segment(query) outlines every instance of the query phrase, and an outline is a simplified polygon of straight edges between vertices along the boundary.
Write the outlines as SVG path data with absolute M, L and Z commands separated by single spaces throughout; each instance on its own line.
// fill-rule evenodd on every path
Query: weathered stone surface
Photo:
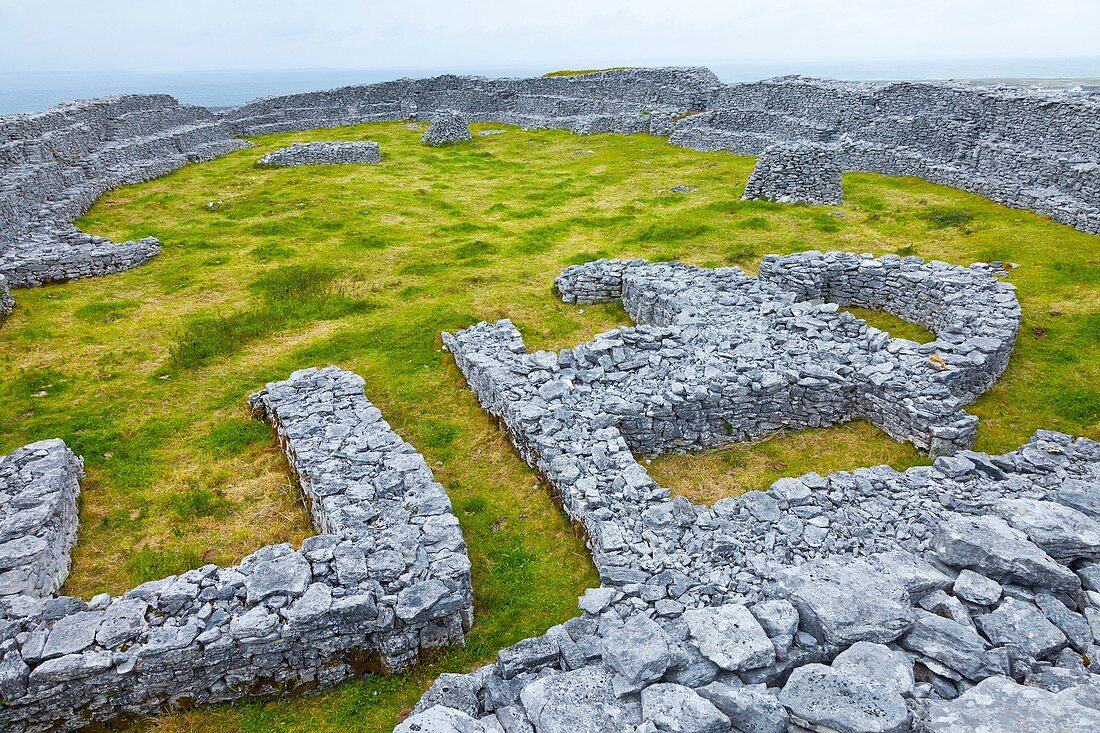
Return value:
M 743 199 L 766 199 L 783 203 L 840 204 L 843 198 L 838 150 L 825 145 L 801 142 L 785 142 L 772 145 L 762 151 L 746 186 Z
M 809 664 L 795 669 L 779 696 L 779 701 L 787 707 L 794 722 L 813 729 L 835 730 L 839 733 L 900 733 L 908 729 L 910 720 L 909 712 L 901 695 L 867 679 L 843 674 L 821 664 Z
M 787 733 L 789 718 L 787 711 L 773 694 L 749 687 L 733 687 L 719 682 L 715 682 L 699 688 L 697 692 L 712 703 L 725 715 L 729 718 L 733 728 L 740 733 Z
M 623 677 L 629 685 L 634 686 L 660 679 L 670 664 L 672 657 L 669 647 L 669 638 L 661 627 L 647 616 L 636 616 L 628 621 L 623 627 L 610 633 L 604 640 L 604 660 Z
M 0 597 L 22 594 L 38 597 L 49 596 L 58 590 L 68 575 L 71 549 L 77 537 L 77 499 L 80 490 L 79 483 L 84 477 L 83 462 L 60 440 L 46 440 L 28 445 L 0 458 Z
M 1007 598 L 991 613 L 979 617 L 975 620 L 979 628 L 992 643 L 1002 646 L 1011 646 L 1033 658 L 1045 658 L 1051 656 L 1066 645 L 1067 641 L 1065 635 L 1045 617 L 1034 604 L 1017 600 L 1013 598 Z
M 840 673 L 869 680 L 873 683 L 878 683 L 895 692 L 904 695 L 912 692 L 914 684 L 913 663 L 907 656 L 884 645 L 867 642 L 857 642 L 837 656 L 832 663 L 832 668 Z
M 1100 557 L 1100 523 L 1080 512 L 1058 503 L 1031 499 L 1005 499 L 996 505 L 997 513 L 1011 525 L 1025 534 L 1035 544 L 1053 558 L 1065 563 L 1081 558 L 1095 559 Z
M 957 577 L 953 585 L 953 594 L 962 599 L 980 605 L 990 606 L 997 602 L 1002 594 L 1002 589 L 1000 584 L 991 579 L 964 568 Z
M 626 730 L 640 722 L 640 710 L 637 704 L 617 698 L 612 687 L 612 673 L 607 668 L 588 667 L 545 677 L 525 686 L 520 696 L 528 717 L 538 733 L 601 733 L 614 730 Z
M 462 711 L 452 709 L 441 705 L 436 705 L 426 710 L 415 713 L 401 723 L 394 729 L 394 733 L 487 733 L 488 729 L 478 721 Z
M 1015 529 L 998 517 L 988 516 L 969 517 L 960 515 L 950 518 L 940 526 L 936 536 L 936 552 L 947 563 L 960 568 L 974 569 L 995 580 L 1058 590 L 1072 590 L 1079 587 L 1079 581 L 1073 573 L 1056 562 L 1028 539 L 1024 533 Z
M 289 167 L 307 165 L 357 164 L 379 164 L 381 160 L 380 145 L 375 142 L 344 142 L 322 141 L 323 142 L 295 143 L 288 147 L 265 154 L 257 163 L 262 166 Z
M 1085 707 L 1075 702 L 1064 693 L 1056 694 L 1034 687 L 1020 685 L 1005 677 L 990 677 L 964 693 L 955 700 L 932 703 L 925 726 L 929 733 L 1013 733 L 1066 733 L 1070 731 L 1100 730 L 1100 710 Z
M 979 680 L 998 674 L 1007 674 L 1009 670 L 1005 666 L 1005 660 L 989 652 L 989 644 L 973 629 L 934 614 L 917 610 L 915 622 L 900 642 L 902 646 L 945 665 L 968 679 Z
M 653 723 L 658 731 L 670 733 L 728 733 L 730 726 L 730 720 L 708 700 L 689 687 L 675 684 L 661 683 L 646 687 L 641 694 L 642 717 L 644 721 Z
M 735 671 L 767 666 L 775 661 L 775 649 L 767 634 L 747 607 L 739 604 L 728 604 L 723 606 L 685 611 L 683 618 L 702 654 L 724 670 Z
M 913 617 L 907 590 L 864 561 L 821 560 L 787 571 L 781 579 L 781 583 L 800 613 L 804 627 L 820 640 L 833 644 L 850 644 L 860 641 L 883 643 L 896 639 L 910 627 Z
M 431 118 L 431 123 L 421 140 L 423 144 L 435 147 L 468 140 L 472 138 L 465 116 L 460 111 L 443 109 L 436 112 Z

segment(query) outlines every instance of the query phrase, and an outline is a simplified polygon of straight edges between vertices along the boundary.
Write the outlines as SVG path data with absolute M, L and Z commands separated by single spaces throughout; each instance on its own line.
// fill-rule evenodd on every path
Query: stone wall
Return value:
M 463 113 L 470 122 L 494 121 L 532 128 L 563 128 L 583 133 L 610 132 L 667 134 L 674 116 L 702 110 L 719 82 L 708 69 L 673 67 L 609 71 L 575 76 L 495 79 L 447 75 L 426 79 L 407 79 L 321 91 L 258 99 L 224 113 L 223 118 L 236 133 L 250 135 L 341 126 L 381 120 L 428 119 L 438 110 L 449 109 Z
M 15 303 L 14 299 L 10 291 L 6 277 L 0 273 L 0 323 L 13 313 Z
M 190 162 L 205 161 L 249 144 L 230 137 L 228 128 L 204 108 L 182 105 L 167 95 L 129 95 L 62 104 L 45 112 L 0 116 L 0 274 L 7 276 L 10 287 L 24 287 L 120 271 L 144 262 L 159 253 L 159 243 L 153 238 L 119 244 L 81 232 L 72 225 L 106 190 L 159 177 Z
M 698 507 L 658 486 L 633 456 L 635 438 L 621 423 L 642 412 L 621 398 L 608 400 L 588 388 L 599 370 L 610 376 L 689 356 L 667 331 L 639 362 L 621 328 L 582 347 L 597 355 L 595 364 L 576 364 L 578 350 L 527 353 L 519 333 L 504 321 L 443 336 L 481 405 L 503 421 L 522 456 L 545 477 L 570 517 L 583 525 L 602 584 L 579 599 L 582 616 L 500 652 L 496 663 L 466 675 L 443 675 L 396 730 L 566 732 L 577 730 L 771 732 L 804 729 L 892 732 L 923 730 L 957 733 L 973 730 L 977 721 L 1003 731 L 1047 725 L 1070 730 L 1100 725 L 1099 684 L 1092 661 L 1100 650 L 1100 443 L 1041 430 L 1020 450 L 1000 456 L 965 451 L 901 473 L 884 466 L 778 480 L 768 489 Z M 630 300 L 639 263 L 604 262 L 605 267 L 567 269 L 557 287 L 578 303 L 619 296 L 632 316 L 646 302 L 648 320 L 693 324 L 707 300 L 731 305 L 723 289 L 692 295 L 676 265 L 650 274 L 668 289 Z M 812 253 L 787 263 L 769 260 L 772 276 L 798 281 L 805 265 L 818 259 L 816 290 L 851 299 L 854 291 L 893 290 L 866 274 L 853 274 L 843 256 L 833 261 L 845 274 L 835 278 L 830 257 Z M 878 264 L 894 275 L 920 269 L 913 259 Z M 692 395 L 691 362 L 672 395 Z M 830 326 L 817 311 L 806 311 L 820 333 Z M 587 395 L 579 404 L 562 398 L 572 391 Z M 720 342 L 718 351 L 737 352 L 739 345 Z M 931 263 L 929 290 L 942 263 Z M 714 380 L 717 373 L 696 367 L 697 375 Z M 764 300 L 755 308 L 768 313 L 774 305 Z M 975 281 L 990 274 L 972 267 Z M 966 276 L 948 270 L 946 282 Z M 944 324 L 926 312 L 925 323 Z
M 61 440 L 49 440 L 31 444 L 0 458 L 0 598 L 21 594 L 37 597 L 47 597 L 57 592 L 69 572 L 71 549 L 76 539 L 78 522 L 77 503 L 80 481 L 83 477 L 83 463 Z
M 978 87 L 947 83 L 880 83 L 844 82 L 798 77 L 782 77 L 754 83 L 724 85 L 708 99 L 706 112 L 678 121 L 671 134 L 672 143 L 701 150 L 729 150 L 754 156 L 778 141 L 807 141 L 835 145 L 843 170 L 914 176 L 977 193 L 1009 206 L 1030 209 L 1087 232 L 1100 233 L 1100 102 L 1090 95 L 995 87 Z
M 448 498 L 417 451 L 395 434 L 363 393 L 363 381 L 356 375 L 332 367 L 299 371 L 283 382 L 271 384 L 249 400 L 257 416 L 270 421 L 309 501 L 318 535 L 308 538 L 297 551 L 285 544 L 265 547 L 230 568 L 209 565 L 139 586 L 120 597 L 98 596 L 87 602 L 68 597 L 5 596 L 0 603 L 0 726 L 9 731 L 68 731 L 124 715 L 144 716 L 166 707 L 239 699 L 246 696 L 312 690 L 370 671 L 400 671 L 413 664 L 422 650 L 462 641 L 472 621 L 472 596 L 466 547 Z
M 842 202 L 841 169 L 834 150 L 830 146 L 811 143 L 775 143 L 762 151 L 747 183 L 743 200 L 765 199 L 783 203 L 838 204 Z
M 380 146 L 374 142 L 325 142 L 295 143 L 288 147 L 268 153 L 258 161 L 258 165 L 283 167 L 307 165 L 356 164 L 379 164 L 381 160 Z
M 620 299 L 639 328 L 619 329 L 557 356 L 550 373 L 569 384 L 559 389 L 566 403 L 582 402 L 592 414 L 608 413 L 634 449 L 647 454 L 753 440 L 776 430 L 824 426 L 865 418 L 894 437 L 939 455 L 973 444 L 976 420 L 961 408 L 989 388 L 1005 369 L 1021 316 L 1013 287 L 994 276 L 1002 270 L 977 265 L 967 268 L 909 258 L 809 252 L 785 257 L 766 256 L 757 280 L 732 267 L 708 270 L 683 265 L 603 260 L 567 268 L 555 283 L 566 302 L 589 303 Z M 926 345 L 894 338 L 837 309 L 837 304 L 880 308 L 930 329 L 938 337 Z

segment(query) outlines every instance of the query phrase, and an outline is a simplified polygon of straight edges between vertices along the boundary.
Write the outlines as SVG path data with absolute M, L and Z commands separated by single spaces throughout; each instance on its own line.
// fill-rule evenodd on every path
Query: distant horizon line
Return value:
M 597 62 L 565 62 L 560 64 L 517 63 L 441 64 L 358 66 L 247 67 L 162 69 L 154 70 L 134 70 L 118 68 L 82 69 L 58 69 L 54 68 L 34 69 L 0 70 L 0 75 L 46 74 L 83 76 L 101 74 L 124 74 L 138 76 L 152 76 L 178 74 L 361 72 L 406 71 L 424 71 L 450 68 L 461 70 L 519 69 L 532 71 L 544 68 L 550 71 L 573 68 L 580 69 L 613 68 Z M 1043 56 L 877 57 L 778 58 L 700 62 L 664 62 L 636 64 L 615 62 L 615 68 L 645 68 L 677 66 L 699 67 L 726 66 L 771 66 L 785 64 L 804 64 L 810 66 L 837 64 L 891 64 L 924 63 L 963 64 L 967 63 L 986 64 L 1002 62 L 1021 63 L 1068 62 L 1077 63 L 1095 61 L 1098 65 L 1095 73 L 1100 76 L 1100 54 L 1088 55 Z

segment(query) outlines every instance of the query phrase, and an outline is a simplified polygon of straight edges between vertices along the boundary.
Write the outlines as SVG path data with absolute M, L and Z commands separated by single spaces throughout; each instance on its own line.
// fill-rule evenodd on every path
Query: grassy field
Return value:
M 657 137 L 516 130 L 441 149 L 429 149 L 401 122 L 257 138 L 257 147 L 106 195 L 79 224 L 118 241 L 150 235 L 161 238 L 165 251 L 148 265 L 117 276 L 17 292 L 17 312 L 0 330 L 0 454 L 37 439 L 59 436 L 86 459 L 79 542 L 66 592 L 86 598 L 103 590 L 119 594 L 138 583 L 210 562 L 229 565 L 263 544 L 299 540 L 311 533 L 306 512 L 267 426 L 248 417 L 246 395 L 300 367 L 333 363 L 363 375 L 369 396 L 399 433 L 422 451 L 453 499 L 473 560 L 477 620 L 467 648 L 447 651 L 409 675 L 359 680 L 315 697 L 224 706 L 166 715 L 143 726 L 163 732 L 387 731 L 440 671 L 469 669 L 494 658 L 496 650 L 574 615 L 576 595 L 598 582 L 582 542 L 493 422 L 481 411 L 440 342 L 439 332 L 508 316 L 516 322 L 531 348 L 564 348 L 628 320 L 618 304 L 580 308 L 559 302 L 550 287 L 562 267 L 602 256 L 642 257 L 754 268 L 762 254 L 815 248 L 910 254 L 962 263 L 993 259 L 1020 263 L 1010 279 L 1019 287 L 1025 322 L 1006 377 L 972 407 L 981 420 L 978 448 L 998 452 L 1017 447 L 1038 427 L 1100 437 L 1100 240 L 1030 213 L 1007 209 L 981 198 L 917 180 L 846 174 L 846 203 L 837 207 L 788 206 L 738 200 L 753 163 L 749 158 L 676 149 Z M 866 424 L 794 433 L 720 451 L 653 459 L 648 468 L 663 485 L 702 502 L 766 486 L 778 476 L 885 463 L 904 468 L 926 459 Z M 263 154 L 293 141 L 378 140 L 384 153 L 382 165 L 262 169 L 253 164 Z M 920 330 L 876 313 L 862 315 L 888 330 L 919 338 Z M 676 184 L 698 189 L 689 195 L 668 192 Z

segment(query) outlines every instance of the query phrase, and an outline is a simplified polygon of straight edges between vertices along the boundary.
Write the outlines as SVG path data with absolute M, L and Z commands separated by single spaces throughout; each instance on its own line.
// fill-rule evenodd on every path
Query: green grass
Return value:
M 598 582 L 583 544 L 541 484 L 478 405 L 439 340 L 439 332 L 509 316 L 533 348 L 564 348 L 628 321 L 619 304 L 571 307 L 552 295 L 552 280 L 566 265 L 600 257 L 676 258 L 700 266 L 755 266 L 762 254 L 824 249 L 910 254 L 962 263 L 992 258 L 1021 264 L 1012 274 L 1025 315 L 1017 348 L 1005 377 L 972 407 L 981 420 L 977 448 L 999 452 L 1017 447 L 1038 427 L 1100 437 L 1100 263 L 1096 237 L 964 193 L 912 179 L 846 174 L 846 204 L 827 208 L 739 201 L 752 159 L 676 149 L 660 138 L 518 130 L 439 150 L 426 149 L 402 122 L 258 138 L 257 147 L 105 195 L 79 224 L 116 241 L 154 235 L 164 242 L 164 252 L 144 267 L 109 277 L 17 292 L 17 311 L 0 329 L 0 454 L 42 437 L 61 437 L 86 459 L 80 535 L 66 592 L 88 597 L 211 562 L 229 565 L 263 544 L 299 541 L 312 533 L 298 492 L 266 426 L 248 418 L 247 395 L 296 369 L 333 363 L 364 376 L 368 395 L 396 430 L 422 452 L 452 498 L 471 552 L 477 617 L 467 648 L 442 652 L 408 675 L 366 678 L 310 698 L 243 703 L 165 715 L 145 727 L 167 733 L 388 731 L 439 672 L 468 670 L 493 659 L 498 649 L 575 615 L 575 596 Z M 778 476 L 886 463 L 902 468 L 927 459 L 866 424 L 785 434 L 749 446 L 652 460 L 648 469 L 675 492 L 706 501 L 767 485 Z M 382 165 L 263 170 L 252 165 L 263 154 L 298 140 L 378 140 L 386 153 Z M 872 322 L 899 336 L 903 326 L 875 313 Z M 698 190 L 686 197 L 658 193 L 678 183 Z
M 632 67 L 605 67 L 607 68 L 576 70 L 558 70 L 544 74 L 543 77 L 555 77 L 578 76 L 587 75 L 601 72 L 623 70 L 631 68 Z

